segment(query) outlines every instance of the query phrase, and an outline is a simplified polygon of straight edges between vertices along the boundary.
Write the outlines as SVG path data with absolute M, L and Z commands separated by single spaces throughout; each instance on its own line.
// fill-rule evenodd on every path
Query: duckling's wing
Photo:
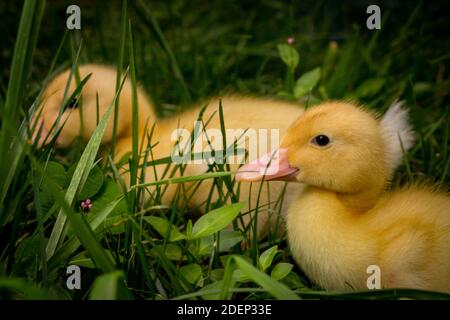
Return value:
M 395 101 L 389 108 L 380 121 L 380 127 L 383 133 L 383 137 L 387 149 L 388 157 L 388 163 L 391 173 L 401 164 L 403 156 L 412 146 L 414 142 L 414 134 L 412 126 L 409 123 L 409 114 L 407 109 L 402 107 L 403 102 L 399 102 Z

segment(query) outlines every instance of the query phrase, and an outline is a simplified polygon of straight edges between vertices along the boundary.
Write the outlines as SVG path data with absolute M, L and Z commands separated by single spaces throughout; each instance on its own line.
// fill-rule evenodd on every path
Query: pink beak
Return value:
M 235 177 L 237 181 L 260 181 L 264 180 L 268 181 L 271 180 L 294 181 L 300 169 L 290 166 L 287 158 L 288 148 L 280 148 L 279 150 L 273 151 L 250 163 L 243 165 L 238 171 Z

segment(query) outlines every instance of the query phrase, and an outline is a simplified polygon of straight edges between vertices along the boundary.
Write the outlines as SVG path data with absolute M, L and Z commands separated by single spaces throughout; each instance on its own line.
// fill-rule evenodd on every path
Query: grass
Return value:
M 406 155 L 404 163 L 396 172 L 393 185 L 424 180 L 448 190 L 450 161 L 449 38 L 440 36 L 448 29 L 448 21 L 433 7 L 422 4 L 382 5 L 382 31 L 370 31 L 365 28 L 365 7 L 355 0 L 342 5 L 327 1 L 307 1 L 297 4 L 272 0 L 259 4 L 251 2 L 175 1 L 170 3 L 135 1 L 114 5 L 104 2 L 82 5 L 82 31 L 65 31 L 65 17 L 57 14 L 69 4 L 26 0 L 21 8 L 19 4 L 0 4 L 4 17 L 1 31 L 5 36 L 0 62 L 6 67 L 0 73 L 0 291 L 2 298 L 112 299 L 121 298 L 150 299 L 299 299 L 396 299 L 402 297 L 425 299 L 450 298 L 442 294 L 416 290 L 398 289 L 351 293 L 325 292 L 311 283 L 293 261 L 284 238 L 271 235 L 244 248 L 238 244 L 255 236 L 257 219 L 245 230 L 241 224 L 243 214 L 256 215 L 268 205 L 261 204 L 249 212 L 242 212 L 242 199 L 227 165 L 212 164 L 206 174 L 176 178 L 175 173 L 184 171 L 184 166 L 170 164 L 170 158 L 154 159 L 151 148 L 137 144 L 137 125 L 133 133 L 133 148 L 130 158 L 99 161 L 97 154 L 108 117 L 117 117 L 118 98 L 98 124 L 98 128 L 87 145 L 78 142 L 71 150 L 58 150 L 53 147 L 58 131 L 49 136 L 50 145 L 41 151 L 28 144 L 30 115 L 38 104 L 42 89 L 54 73 L 71 65 L 74 78 L 80 63 L 92 61 L 117 65 L 116 89 L 119 93 L 124 74 L 128 74 L 133 84 L 133 123 L 138 124 L 136 90 L 138 80 L 151 95 L 160 116 L 170 116 L 209 96 L 232 92 L 254 93 L 303 102 L 307 107 L 331 98 L 357 100 L 382 113 L 394 100 L 401 99 L 410 108 L 417 139 L 415 147 Z M 219 192 L 219 199 L 213 203 L 210 196 L 206 204 L 207 214 L 198 219 L 185 204 L 205 179 L 214 181 L 211 192 Z M 70 264 L 81 265 L 83 278 L 81 290 L 67 290 L 65 271 Z M 144 168 L 165 166 L 165 173 L 152 184 L 145 183 Z M 168 207 L 160 202 L 170 183 L 177 186 L 176 196 Z M 77 94 L 88 79 L 79 79 L 75 93 L 66 92 L 66 100 L 61 109 Z M 91 198 L 95 205 L 88 214 L 82 213 L 79 202 Z M 130 171 L 130 191 L 124 191 L 120 170 Z M 272 199 L 272 210 L 282 211 L 280 199 Z M 143 196 L 151 185 L 155 190 L 145 202 Z M 221 130 L 225 131 L 226 121 L 220 108 Z M 225 141 L 223 148 L 235 147 L 235 141 Z M 286 41 L 292 35 L 295 44 L 288 45 Z M 209 120 L 199 115 L 206 127 Z M 224 228 L 233 222 L 234 230 Z M 190 188 L 183 182 L 194 182 Z

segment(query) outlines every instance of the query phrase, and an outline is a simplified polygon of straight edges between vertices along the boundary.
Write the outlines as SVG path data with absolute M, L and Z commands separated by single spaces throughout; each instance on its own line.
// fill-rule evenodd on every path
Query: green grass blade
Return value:
M 300 298 L 296 294 L 283 284 L 273 279 L 269 276 L 256 268 L 248 262 L 242 258 L 238 256 L 233 256 L 228 260 L 224 278 L 222 289 L 222 296 L 223 298 L 227 295 L 230 288 L 231 281 L 233 268 L 231 268 L 231 262 L 234 261 L 243 274 L 262 287 L 269 293 L 273 296 L 278 299 L 285 300 L 296 300 Z
M 139 8 L 136 9 L 136 13 L 139 15 L 154 34 L 169 58 L 173 71 L 175 77 L 180 83 L 182 87 L 185 98 L 187 102 L 191 102 L 192 100 L 190 92 L 180 68 L 176 58 L 163 33 L 161 29 L 157 20 L 153 14 L 148 2 L 139 1 Z
M 48 292 L 43 289 L 38 287 L 34 284 L 28 283 L 22 278 L 0 278 L 0 291 L 8 290 L 20 295 L 21 298 L 34 300 L 44 300 L 50 298 Z
M 139 135 L 138 137 L 139 131 L 138 106 L 137 89 L 136 73 L 134 53 L 133 33 L 131 24 L 130 20 L 128 27 L 129 32 L 130 66 L 130 70 L 132 90 L 132 156 L 130 166 L 130 187 L 136 185 L 137 181 L 138 170 L 139 160 Z M 131 188 L 130 195 L 131 202 L 130 200 L 131 213 L 133 213 L 135 209 L 136 203 L 136 190 Z
M 77 191 L 81 190 L 92 168 L 105 131 L 110 116 L 114 106 L 114 102 L 120 91 L 117 91 L 113 103 L 107 110 L 103 116 L 87 145 L 78 163 L 64 198 L 70 205 L 75 198 Z M 48 260 L 54 253 L 57 247 L 60 246 L 65 235 L 65 231 L 67 227 L 67 217 L 61 209 L 54 225 L 46 250 Z M 122 88 L 125 78 L 123 78 L 121 89 Z
M 120 85 L 120 78 L 122 73 L 124 57 L 125 49 L 125 45 L 127 30 L 127 1 L 123 0 L 122 2 L 121 21 L 120 25 L 121 27 L 119 45 L 119 50 L 117 63 L 116 68 L 116 92 Z M 112 138 L 111 147 L 111 156 L 114 161 L 115 152 L 116 140 L 118 121 L 118 113 L 119 103 L 120 97 L 118 97 L 114 105 L 114 117 Z
M 131 293 L 128 289 L 125 284 L 125 276 L 123 271 L 115 271 L 99 276 L 95 281 L 92 287 L 89 297 L 90 300 L 115 300 L 132 299 L 133 297 Z
M 28 65 L 26 59 L 29 55 L 30 48 L 29 47 L 33 29 L 33 18 L 36 13 L 36 1 L 32 0 L 27 0 L 24 4 L 21 17 L 15 46 L 13 56 L 10 75 L 11 74 L 6 95 L 3 116 L 8 116 L 8 120 L 14 123 L 18 120 L 21 102 L 24 98 L 22 90 L 28 75 L 26 68 Z M 0 150 L 4 150 L 4 145 L 2 142 Z M 5 137 L 1 136 L 3 143 Z
M 2 111 L 2 126 L 0 130 L 0 153 L 2 156 L 0 159 L 0 209 L 4 201 L 12 179 L 16 166 L 11 167 L 11 163 L 17 165 L 20 156 L 21 150 L 16 148 L 10 149 L 12 143 L 15 138 L 4 124 L 6 122 L 15 128 L 17 125 L 19 115 L 22 108 L 21 105 L 27 91 L 25 87 L 30 71 L 30 66 L 32 62 L 32 56 L 39 32 L 39 28 L 45 6 L 45 1 L 38 1 L 28 0 L 24 3 L 14 50 L 5 102 Z
M 141 184 L 137 184 L 130 188 L 131 189 L 141 188 L 143 187 L 161 185 L 169 184 L 173 184 L 189 182 L 199 181 L 212 178 L 216 178 L 220 177 L 229 176 L 234 173 L 230 172 L 210 172 L 208 173 L 197 175 L 172 178 L 165 179 L 153 182 L 145 183 Z

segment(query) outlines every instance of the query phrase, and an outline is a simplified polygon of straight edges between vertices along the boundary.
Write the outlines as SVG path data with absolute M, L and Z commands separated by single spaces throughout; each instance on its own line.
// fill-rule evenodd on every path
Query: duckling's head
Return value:
M 35 114 L 32 124 L 36 122 L 33 138 L 34 141 L 38 135 L 39 129 L 42 125 L 42 131 L 39 138 L 38 146 L 42 146 L 44 139 L 55 123 L 58 125 L 53 132 L 61 129 L 56 145 L 63 148 L 68 147 L 76 137 L 81 136 L 84 140 L 88 140 L 97 126 L 97 114 L 100 119 L 114 100 L 116 93 L 116 70 L 112 67 L 100 65 L 87 64 L 78 67 L 79 79 L 81 81 L 90 75 L 90 77 L 84 85 L 80 94 L 71 99 L 70 98 L 78 86 L 75 75 L 73 73 L 69 83 L 70 70 L 66 70 L 53 78 L 43 92 L 40 107 Z M 124 83 L 119 98 L 117 137 L 131 133 L 131 117 L 132 89 L 131 82 L 127 79 Z M 139 104 L 144 104 L 145 108 L 139 105 L 140 118 L 152 116 L 147 99 L 142 90 L 138 89 L 138 96 Z M 103 144 L 112 141 L 113 123 L 113 116 L 111 116 L 103 138 Z M 60 120 L 57 122 L 60 111 L 62 109 Z M 79 130 L 83 121 L 83 132 Z M 51 142 L 50 136 L 45 143 Z
M 366 186 L 369 181 L 379 183 L 387 179 L 387 167 L 382 136 L 379 129 L 378 123 L 371 113 L 348 103 L 334 102 L 323 104 L 309 110 L 290 127 L 282 142 L 281 147 L 288 149 L 288 163 L 299 170 L 295 180 L 303 183 L 339 192 L 352 193 L 357 192 Z
M 393 140 L 388 139 L 387 129 L 385 124 L 377 119 L 375 115 L 363 108 L 350 103 L 342 102 L 327 102 L 307 110 L 292 124 L 282 140 L 281 147 L 272 162 L 262 161 L 242 166 L 237 176 L 237 180 L 255 181 L 260 180 L 296 180 L 305 184 L 341 193 L 354 193 L 361 192 L 367 189 L 382 189 L 390 177 L 393 165 L 392 146 Z M 277 166 L 267 171 L 267 166 Z M 409 149 L 409 144 L 404 147 Z

